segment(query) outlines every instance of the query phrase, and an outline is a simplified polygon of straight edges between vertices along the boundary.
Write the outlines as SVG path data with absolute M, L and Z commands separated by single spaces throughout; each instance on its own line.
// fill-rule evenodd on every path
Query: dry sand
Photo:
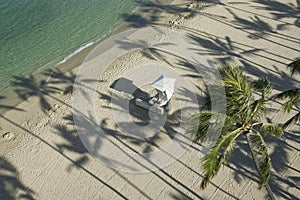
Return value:
M 146 153 L 158 151 L 158 147 L 168 144 L 180 129 L 180 121 L 178 117 L 189 104 L 187 91 L 196 95 L 202 95 L 197 86 L 204 86 L 205 80 L 196 76 L 196 72 L 190 68 L 183 67 L 183 59 L 170 53 L 189 48 L 199 56 L 205 57 L 207 52 L 218 63 L 229 63 L 243 66 L 249 77 L 255 78 L 265 75 L 273 82 L 276 93 L 292 87 L 299 86 L 299 77 L 290 78 L 285 66 L 299 56 L 300 42 L 299 17 L 299 1 L 266 1 L 262 0 L 252 1 L 205 1 L 191 5 L 189 1 L 177 0 L 170 5 L 162 7 L 150 6 L 142 28 L 149 26 L 148 19 L 154 20 L 157 13 L 163 10 L 151 32 L 135 31 L 131 33 L 132 40 L 139 38 L 144 39 L 132 43 L 143 46 L 154 41 L 162 43 L 171 40 L 176 44 L 182 37 L 179 33 L 188 36 L 191 40 L 178 46 L 166 45 L 161 49 L 169 49 L 164 52 L 134 50 L 128 51 L 122 47 L 121 43 L 114 45 L 105 59 L 97 57 L 107 47 L 113 44 L 110 37 L 87 56 L 82 66 L 91 66 L 90 76 L 97 76 L 97 82 L 90 80 L 81 89 L 95 95 L 94 118 L 87 113 L 83 119 L 91 127 L 96 127 L 95 132 L 103 130 L 117 137 L 112 138 L 120 149 L 130 154 L 135 151 Z M 5 113 L 0 120 L 1 127 L 0 132 L 0 199 L 166 199 L 269 199 L 266 189 L 258 190 L 258 176 L 248 148 L 243 137 L 239 142 L 231 163 L 223 168 L 206 190 L 200 190 L 201 175 L 202 171 L 198 151 L 200 147 L 194 144 L 190 147 L 175 161 L 161 170 L 145 173 L 129 173 L 112 169 L 99 160 L 97 156 L 92 156 L 80 140 L 73 118 L 73 113 L 78 114 L 85 108 L 77 107 L 73 108 L 73 96 L 71 91 L 78 68 L 66 73 L 56 72 L 41 92 L 21 103 L 15 109 Z M 155 136 L 146 141 L 124 136 L 124 127 L 120 126 L 120 122 L 129 122 L 128 114 L 122 105 L 111 102 L 112 98 L 126 99 L 132 97 L 122 93 L 120 94 L 109 87 L 119 78 L 126 77 L 143 90 L 149 91 L 147 84 L 161 73 L 170 74 L 189 83 L 186 93 L 181 92 L 186 88 L 177 86 L 171 110 L 165 127 Z M 277 199 L 299 199 L 300 191 L 300 169 L 299 165 L 300 153 L 299 125 L 295 125 L 287 131 L 281 139 L 268 139 L 273 166 L 270 185 Z M 280 103 L 273 102 L 275 110 L 268 114 L 269 119 L 282 123 L 291 115 L 282 115 L 278 110 Z M 105 141 L 99 141 L 91 140 L 97 155 L 104 151 Z M 37 84 L 32 87 L 24 87 L 18 94 L 28 94 L 41 85 Z M 132 119 L 139 123 L 144 123 L 140 116 L 133 115 Z M 117 160 L 109 160 L 111 155 L 105 155 L 112 165 L 117 166 Z M 114 58 L 121 52 L 125 53 L 117 59 Z M 94 91 L 87 87 L 97 85 Z M 116 119 L 125 119 L 116 124 Z M 105 65 L 111 58 L 113 63 Z M 134 22 L 128 24 L 136 27 Z M 93 97 L 88 94 L 83 94 L 87 97 Z M 98 74 L 102 69 L 106 70 L 102 73 Z M 133 76 L 134 72 L 141 75 Z M 189 58 L 189 62 L 196 62 Z M 124 162 L 132 167 L 129 162 Z M 117 116 L 113 116 L 112 110 Z

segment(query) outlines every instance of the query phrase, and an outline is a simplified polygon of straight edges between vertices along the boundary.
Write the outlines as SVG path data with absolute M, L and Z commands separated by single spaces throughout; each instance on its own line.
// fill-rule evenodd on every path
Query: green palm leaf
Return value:
M 283 105 L 283 107 L 284 111 L 289 112 L 291 111 L 293 107 L 297 105 L 300 101 L 300 88 L 296 88 L 294 89 L 288 90 L 277 95 L 276 98 L 279 99 L 287 99 L 287 100 Z
M 209 182 L 218 172 L 222 164 L 226 164 L 232 154 L 233 148 L 233 146 L 238 136 L 242 135 L 242 128 L 239 128 L 235 130 L 227 133 L 227 134 L 222 136 L 221 138 L 216 144 L 210 151 L 207 155 L 204 156 L 203 160 L 204 178 L 201 183 L 201 188 L 203 189 L 207 186 Z
M 266 134 L 269 134 L 276 137 L 280 137 L 282 134 L 282 129 L 279 125 L 270 123 L 263 123 L 261 127 L 260 128 L 261 131 Z
M 266 113 L 267 109 L 267 106 L 266 105 L 268 104 L 269 100 L 262 98 L 258 100 L 255 100 L 251 105 L 251 113 L 248 118 L 248 121 L 256 120 L 260 120 L 262 116 Z
M 287 66 L 291 73 L 291 75 L 298 74 L 296 73 L 300 74 L 300 59 L 299 59 L 295 61 L 287 65 Z
M 269 81 L 266 77 L 263 77 L 258 80 L 253 82 L 252 85 L 253 83 L 253 88 L 257 91 L 261 92 L 262 96 L 263 99 L 268 98 L 271 93 L 272 89 L 271 85 Z
M 223 123 L 224 119 L 228 118 L 226 115 L 219 113 L 207 111 L 204 111 L 200 113 L 193 116 L 190 121 L 191 125 L 188 127 L 190 127 L 189 132 L 193 133 L 193 141 L 199 141 L 203 142 L 205 138 L 206 139 L 210 137 L 207 134 L 210 127 L 212 131 L 214 128 L 217 132 L 218 131 L 226 126 L 223 127 Z M 224 124 L 227 124 L 229 119 L 227 119 L 227 123 Z
M 281 99 L 288 100 L 284 103 L 283 104 L 283 109 L 284 111 L 289 113 L 293 108 L 293 107 L 297 107 L 299 102 L 300 102 L 300 88 L 294 88 L 296 89 L 291 89 L 283 92 L 277 95 L 275 98 L 279 99 L 283 100 Z M 300 59 L 297 60 L 287 65 L 287 68 L 290 69 L 291 74 L 292 76 L 295 74 L 300 74 Z M 290 125 L 294 123 L 298 123 L 300 120 L 300 112 L 299 112 L 283 124 L 283 129 L 285 129 Z
M 263 78 L 253 82 L 250 82 L 246 76 L 244 76 L 240 69 L 229 66 L 219 68 L 223 79 L 223 84 L 217 85 L 225 87 L 226 101 L 226 116 L 222 115 L 225 122 L 221 130 L 221 133 L 218 141 L 202 159 L 202 165 L 204 173 L 204 177 L 201 183 L 201 188 L 203 189 L 208 185 L 210 180 L 217 174 L 222 164 L 226 164 L 229 160 L 233 151 L 235 142 L 238 137 L 243 134 L 249 135 L 254 126 L 259 127 L 265 134 L 269 134 L 273 136 L 280 136 L 282 132 L 281 128 L 277 125 L 269 123 L 263 123 L 259 121 L 266 112 L 267 110 L 267 105 L 270 100 L 269 97 L 272 91 L 272 87 L 267 79 Z M 270 175 L 270 160 L 265 142 L 258 131 L 257 134 L 252 137 L 252 141 L 248 141 L 249 146 L 252 146 L 256 150 L 257 158 L 254 155 L 253 158 L 258 160 L 257 168 L 262 179 L 260 187 L 266 185 Z M 195 116 L 194 120 L 200 122 L 194 128 L 194 140 L 203 141 L 211 136 L 215 128 L 221 128 L 218 120 L 214 121 L 211 119 L 220 117 L 220 113 L 214 113 L 210 111 L 205 111 Z M 253 92 L 255 91 L 261 93 L 261 98 L 254 97 Z M 206 98 L 210 99 L 210 94 L 206 92 Z
M 255 132 L 255 134 L 251 135 L 251 142 L 253 145 L 253 149 L 256 155 L 254 155 L 256 159 L 257 168 L 262 180 L 261 179 L 260 185 L 260 189 L 266 185 L 269 179 L 270 175 L 270 171 L 271 159 L 270 159 L 268 151 L 267 146 L 263 138 L 259 132 Z
M 267 110 L 267 106 L 266 106 L 269 102 L 269 97 L 272 91 L 272 87 L 271 87 L 270 83 L 267 78 L 262 78 L 258 80 L 253 82 L 252 83 L 253 89 L 261 93 L 261 98 L 258 99 L 254 101 L 251 105 L 251 113 L 249 116 L 249 121 L 256 120 L 260 120 L 261 117 L 265 114 Z
M 291 89 L 283 92 L 279 94 L 274 98 L 278 99 L 282 99 L 281 100 L 288 98 L 291 98 L 289 99 L 300 97 L 300 88 L 293 88 L 295 89 Z
M 195 125 L 189 126 L 193 129 L 189 129 L 191 130 L 189 131 L 193 133 L 193 141 L 203 141 L 207 134 L 209 126 L 211 125 L 210 121 L 214 113 L 209 111 L 207 111 L 193 116 L 191 120 L 191 123 L 195 124 L 196 121 L 196 127 Z
M 247 77 L 243 75 L 241 71 L 237 68 L 234 68 L 230 66 L 226 67 L 224 67 L 220 69 L 221 75 L 223 76 L 223 80 L 226 94 L 227 110 L 227 115 L 232 116 L 230 117 L 234 118 L 242 123 L 244 123 L 244 122 L 246 118 L 245 117 L 249 114 L 251 109 L 250 106 L 249 102 L 251 102 L 252 101 L 251 86 L 248 82 Z

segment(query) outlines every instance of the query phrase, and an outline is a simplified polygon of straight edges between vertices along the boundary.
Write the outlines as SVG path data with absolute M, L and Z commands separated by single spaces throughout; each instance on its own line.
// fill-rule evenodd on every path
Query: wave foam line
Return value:
M 96 42 L 90 42 L 88 43 L 83 45 L 77 49 L 72 53 L 67 56 L 61 61 L 56 65 L 58 65 L 62 64 L 72 57 L 73 56 L 80 52 L 84 49 L 94 44 Z

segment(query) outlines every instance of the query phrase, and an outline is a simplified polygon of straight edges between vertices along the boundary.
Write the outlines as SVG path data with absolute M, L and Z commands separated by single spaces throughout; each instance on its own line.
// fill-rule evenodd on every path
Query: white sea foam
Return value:
M 121 24 L 121 22 L 120 21 L 116 21 L 116 22 L 111 25 L 113 25 L 106 34 L 104 34 L 99 38 L 91 42 L 87 43 L 83 45 L 77 49 L 72 53 L 67 56 L 61 61 L 56 64 L 58 65 L 62 64 L 64 63 L 73 56 L 77 54 L 81 51 L 97 42 L 104 38 L 109 32 L 110 34 L 112 30 L 116 28 L 116 26 Z M 131 12 L 132 13 L 136 13 L 140 8 L 146 0 L 144 0 L 140 2 L 139 5 L 134 8 Z
M 94 44 L 96 42 L 90 42 L 88 43 L 83 45 L 77 49 L 72 53 L 67 56 L 61 61 L 56 65 L 62 64 L 72 57 L 73 56 L 77 54 L 86 48 Z

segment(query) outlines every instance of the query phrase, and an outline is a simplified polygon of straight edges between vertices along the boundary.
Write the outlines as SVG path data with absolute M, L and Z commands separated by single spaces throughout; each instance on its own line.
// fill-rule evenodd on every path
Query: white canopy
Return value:
M 164 75 L 161 75 L 160 77 L 151 84 L 151 86 L 161 92 L 166 94 L 166 100 L 165 104 L 170 100 L 174 92 L 174 87 L 176 79 L 170 78 Z

